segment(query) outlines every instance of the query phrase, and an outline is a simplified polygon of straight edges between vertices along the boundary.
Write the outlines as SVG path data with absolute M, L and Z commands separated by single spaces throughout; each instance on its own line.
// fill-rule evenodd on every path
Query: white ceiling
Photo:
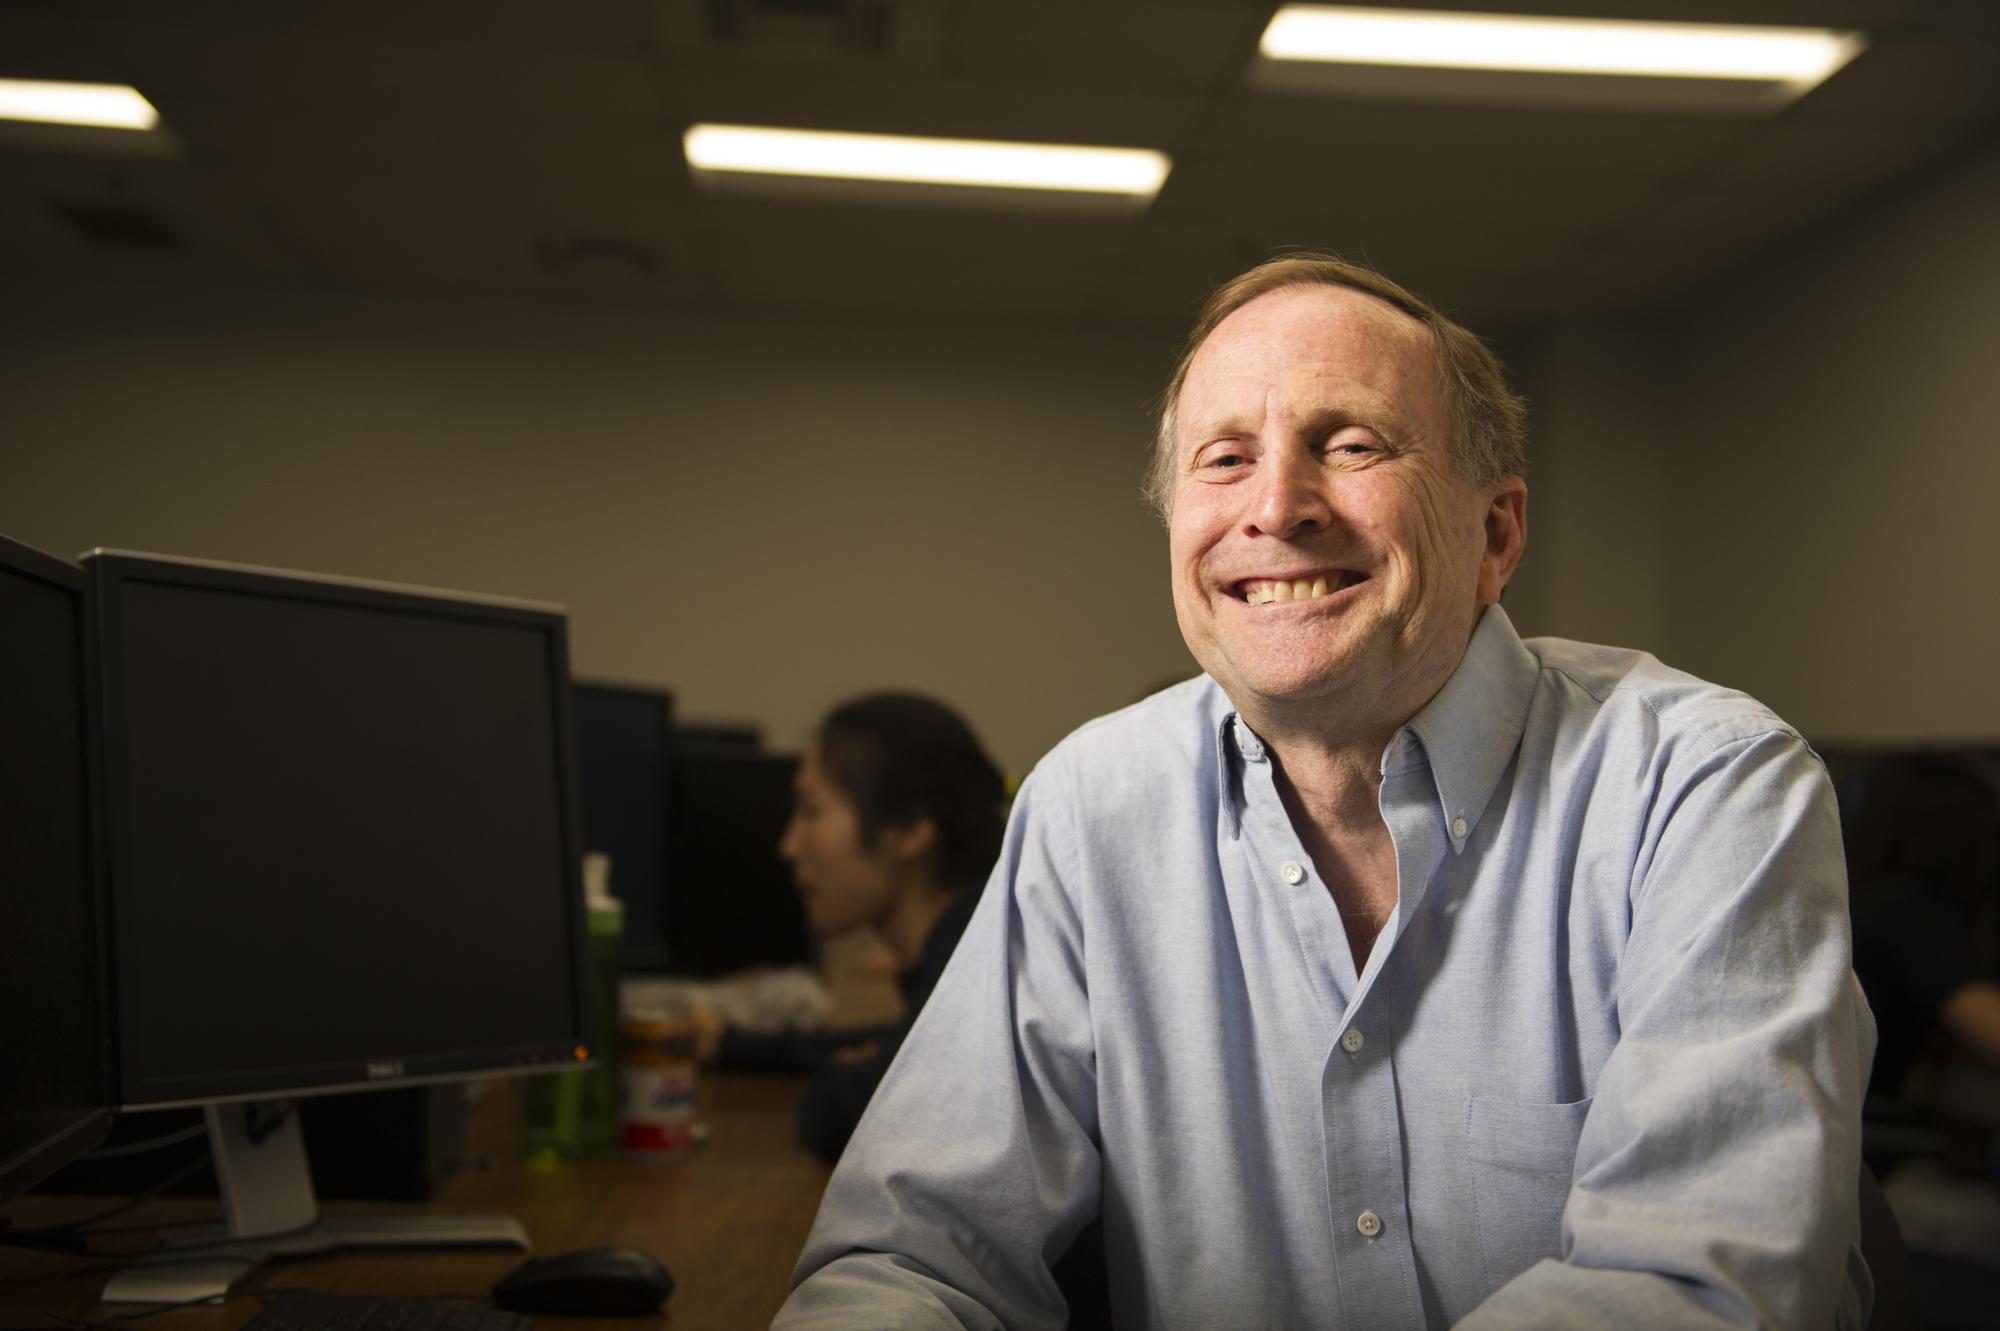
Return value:
M 165 4 L 143 0 L 0 0 L 0 75 L 131 81 L 156 103 L 172 137 L 151 151 L 133 151 L 131 136 L 0 129 L 0 276 L 117 279 L 130 274 L 467 298 L 522 298 L 689 311 L 784 309 L 1024 316 L 1087 322 L 1181 320 L 1211 283 L 1281 246 L 1312 245 L 1366 258 L 1477 321 L 1519 322 L 1570 309 L 1667 305 L 1873 193 L 1964 151 L 2000 123 L 2000 2 L 1989 0 L 1452 0 L 1445 8 L 1859 27 L 1871 46 L 1824 86 L 1763 119 L 1432 104 L 1262 92 L 1244 77 L 1273 4 L 1239 0 L 269 0 Z M 695 120 L 1158 147 L 1176 162 L 1166 189 L 1142 215 L 1071 215 L 697 193 L 679 153 L 680 132 Z M 93 244 L 57 210 L 74 205 L 138 209 L 182 238 L 174 249 Z

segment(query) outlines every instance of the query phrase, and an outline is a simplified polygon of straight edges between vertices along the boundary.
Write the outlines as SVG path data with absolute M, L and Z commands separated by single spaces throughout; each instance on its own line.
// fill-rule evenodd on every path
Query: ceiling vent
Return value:
M 703 0 L 697 5 L 678 0 L 656 0 L 654 12 L 663 43 L 670 49 L 724 51 L 783 60 L 814 59 L 858 59 L 925 63 L 935 55 L 938 29 L 938 0 Z
M 606 235 L 575 235 L 543 234 L 535 239 L 534 256 L 538 267 L 550 274 L 567 276 L 652 279 L 666 266 L 657 246 L 641 241 Z
M 177 252 L 188 249 L 182 232 L 153 210 L 138 204 L 64 201 L 52 201 L 50 211 L 94 247 L 114 250 L 160 252 Z
M 881 54 L 889 49 L 892 16 L 890 0 L 708 0 L 706 19 L 711 42 L 778 50 L 829 50 L 850 54 Z

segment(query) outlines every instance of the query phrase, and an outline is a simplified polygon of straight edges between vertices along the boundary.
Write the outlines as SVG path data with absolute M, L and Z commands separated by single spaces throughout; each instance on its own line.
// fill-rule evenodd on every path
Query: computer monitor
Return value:
M 182 1261 L 114 1279 L 107 1300 L 187 1299 L 228 1287 L 253 1259 L 360 1244 L 526 1242 L 512 1221 L 320 1219 L 294 1115 L 271 1112 L 271 1103 L 331 1091 L 576 1066 L 587 1051 L 589 1018 L 564 615 L 556 607 L 103 550 L 88 556 L 101 676 L 119 1104 L 126 1108 L 204 1105 L 228 1226 L 212 1266 Z
M 573 694 L 584 847 L 611 857 L 611 889 L 623 904 L 623 965 L 629 970 L 657 970 L 667 966 L 670 946 L 665 922 L 671 894 L 670 789 L 673 729 L 671 696 L 663 691 L 632 686 L 577 682 Z
M 11 1199 L 101 1140 L 110 1122 L 98 891 L 93 848 L 87 699 L 84 577 L 78 568 L 0 536 L 0 785 L 0 1049 L 0 1201 Z
M 677 731 L 675 768 L 674 891 L 667 916 L 671 970 L 680 975 L 713 976 L 752 966 L 808 964 L 814 957 L 814 941 L 790 870 L 778 850 L 790 814 L 798 759 L 700 739 L 682 745 Z

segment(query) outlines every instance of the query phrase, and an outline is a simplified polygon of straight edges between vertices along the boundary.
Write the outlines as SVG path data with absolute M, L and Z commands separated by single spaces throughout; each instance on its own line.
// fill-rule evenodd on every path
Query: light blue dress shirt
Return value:
M 1874 1028 L 1851 971 L 1843 860 L 1834 802 L 1822 765 L 1794 731 L 1753 700 L 1664 667 L 1646 654 L 1518 635 L 1494 606 L 1452 678 L 1382 754 L 1380 808 L 1394 841 L 1400 902 L 1358 974 L 1335 905 L 1283 810 L 1267 751 L 1205 677 L 1085 726 L 1048 754 L 1021 791 L 999 863 L 969 929 L 833 1176 L 778 1327 L 1059 1327 L 1065 1312 L 1048 1268 L 1101 1213 L 1113 1304 L 1121 1328 L 1822 1328 L 1864 1321 L 1870 1283 L 1855 1251 L 1860 1110 Z

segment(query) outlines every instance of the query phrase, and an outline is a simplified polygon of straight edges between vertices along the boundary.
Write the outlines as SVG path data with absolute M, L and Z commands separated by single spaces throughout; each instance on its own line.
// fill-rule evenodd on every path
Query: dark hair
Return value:
M 920 695 L 885 693 L 859 697 L 835 707 L 822 722 L 816 740 L 820 758 L 832 779 L 854 804 L 863 844 L 871 843 L 887 828 L 930 818 L 937 828 L 939 876 L 953 889 L 982 886 L 998 855 L 1005 821 L 1003 777 L 964 720 L 949 707 Z

